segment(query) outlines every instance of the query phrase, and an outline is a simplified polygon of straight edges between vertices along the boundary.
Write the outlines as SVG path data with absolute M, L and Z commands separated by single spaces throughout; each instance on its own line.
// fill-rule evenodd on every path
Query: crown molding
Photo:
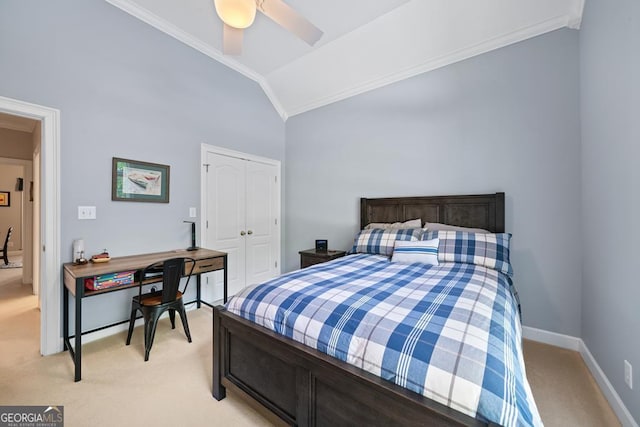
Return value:
M 315 98 L 297 105 L 283 105 L 268 77 L 261 75 L 234 59 L 223 54 L 203 41 L 137 4 L 131 0 L 105 0 L 105 1 L 215 60 L 259 84 L 266 96 L 284 121 L 293 116 L 336 102 L 430 71 L 503 47 L 565 27 L 576 29 L 580 28 L 585 0 L 573 0 L 572 5 L 567 13 L 552 17 L 541 22 L 511 31 L 435 58 L 431 58 L 423 62 L 386 75 L 374 77 L 356 84 L 338 89 L 329 95 Z
M 567 26 L 572 29 L 580 29 L 585 5 L 585 0 L 575 0 L 575 7 L 572 15 L 569 16 L 568 22 Z
M 579 15 L 567 14 L 556 16 L 533 25 L 518 29 L 499 36 L 490 38 L 473 45 L 427 61 L 400 71 L 377 78 L 372 79 L 336 92 L 328 96 L 316 99 L 311 102 L 287 108 L 290 117 L 336 102 L 433 70 L 503 47 L 565 27 L 578 28 L 581 21 L 581 11 L 579 7 Z M 577 1 L 584 6 L 584 0 Z
M 259 84 L 263 91 L 284 122 L 288 117 L 288 115 L 264 77 L 235 60 L 223 54 L 198 38 L 186 32 L 169 22 L 146 9 L 128 0 L 104 0 L 108 3 L 144 22 L 172 37 L 192 48 L 217 61 Z

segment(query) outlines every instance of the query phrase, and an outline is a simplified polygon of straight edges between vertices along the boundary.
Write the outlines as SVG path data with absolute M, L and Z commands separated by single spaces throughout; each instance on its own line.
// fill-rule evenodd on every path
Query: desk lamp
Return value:
M 195 222 L 191 221 L 182 221 L 185 223 L 190 223 L 191 225 L 191 246 L 186 250 L 189 251 L 194 251 L 198 249 L 199 249 L 196 245 L 196 227 Z

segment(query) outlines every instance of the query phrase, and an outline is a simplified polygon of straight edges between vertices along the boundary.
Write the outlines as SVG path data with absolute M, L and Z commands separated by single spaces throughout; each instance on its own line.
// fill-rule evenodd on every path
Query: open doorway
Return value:
M 33 125 L 32 142 L 28 148 L 17 146 L 4 145 L 5 150 L 4 155 L 0 145 L 0 157 L 12 159 L 13 163 L 22 167 L 22 177 L 16 176 L 14 186 L 10 188 L 8 199 L 13 195 L 13 201 L 21 200 L 22 209 L 19 220 L 11 219 L 14 223 L 20 222 L 18 237 L 12 237 L 13 244 L 9 254 L 16 259 L 11 262 L 22 262 L 20 281 L 34 283 L 30 290 L 32 294 L 36 294 L 35 303 L 40 305 L 40 309 L 39 330 L 40 339 L 39 348 L 41 354 L 46 355 L 62 351 L 61 328 L 61 318 L 59 238 L 60 225 L 59 220 L 59 111 L 57 110 L 0 96 L 0 125 L 5 122 L 4 128 L 12 127 L 28 126 Z M 22 158 L 11 150 L 22 149 L 28 151 L 28 159 Z M 4 235 L 8 230 L 0 231 Z
M 12 355 L 19 358 L 40 351 L 40 317 L 38 293 L 39 289 L 39 274 L 34 274 L 33 251 L 34 207 L 38 205 L 39 194 L 33 192 L 34 181 L 32 171 L 34 153 L 40 149 L 41 139 L 41 121 L 4 113 L 0 113 L 0 202 L 0 243 L 3 247 L 3 256 L 0 262 L 0 322 L 3 326 L 0 330 L 0 340 L 12 343 Z M 5 353 L 3 357 L 12 357 Z

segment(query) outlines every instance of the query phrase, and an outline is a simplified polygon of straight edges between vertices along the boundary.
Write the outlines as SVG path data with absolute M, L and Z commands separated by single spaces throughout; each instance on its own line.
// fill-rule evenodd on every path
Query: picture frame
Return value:
M 119 201 L 169 203 L 170 175 L 170 166 L 160 164 L 113 157 L 112 163 L 112 201 Z
M 0 191 L 0 207 L 10 207 L 10 192 L 8 191 Z

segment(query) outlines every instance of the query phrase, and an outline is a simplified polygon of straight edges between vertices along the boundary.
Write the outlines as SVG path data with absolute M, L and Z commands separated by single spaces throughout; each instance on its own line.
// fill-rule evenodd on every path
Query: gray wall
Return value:
M 72 239 L 83 238 L 89 255 L 106 248 L 116 256 L 188 247 L 191 231 L 182 221 L 188 218 L 188 207 L 200 205 L 200 143 L 207 143 L 280 160 L 284 159 L 284 124 L 257 84 L 101 0 L 53 1 L 0 1 L 0 95 L 61 109 L 61 261 L 71 261 Z M 113 156 L 166 164 L 171 166 L 170 204 L 111 202 L 111 162 Z M 127 292 L 120 292 L 86 300 L 85 324 L 88 329 L 108 320 L 127 319 L 129 307 Z M 97 221 L 77 220 L 77 205 L 97 206 Z
M 580 336 L 581 266 L 580 247 L 580 142 L 578 66 L 578 32 L 570 30 L 561 30 L 498 50 L 291 118 L 287 121 L 286 152 L 286 269 L 298 268 L 298 250 L 313 247 L 315 238 L 328 238 L 330 248 L 348 249 L 359 226 L 359 197 L 373 197 L 506 192 L 506 227 L 513 235 L 512 261 L 515 269 L 515 282 L 522 300 L 525 325 L 575 336 Z
M 601 0 L 588 0 L 586 4 L 580 39 L 580 69 L 581 75 L 583 230 L 583 293 L 582 338 L 604 372 L 636 420 L 640 422 L 640 288 L 637 276 L 637 264 L 640 257 L 640 177 L 638 173 L 638 160 L 640 156 L 640 3 L 636 0 L 611 1 Z M 632 363 L 636 373 L 634 391 L 625 386 L 623 363 L 625 359 Z

